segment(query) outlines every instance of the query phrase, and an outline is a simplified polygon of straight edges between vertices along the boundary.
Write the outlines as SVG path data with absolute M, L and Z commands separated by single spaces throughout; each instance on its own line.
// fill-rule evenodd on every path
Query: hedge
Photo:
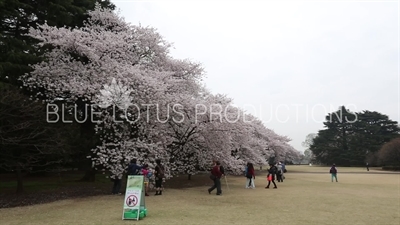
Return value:
M 382 169 L 385 170 L 396 171 L 400 171 L 400 166 L 383 166 Z

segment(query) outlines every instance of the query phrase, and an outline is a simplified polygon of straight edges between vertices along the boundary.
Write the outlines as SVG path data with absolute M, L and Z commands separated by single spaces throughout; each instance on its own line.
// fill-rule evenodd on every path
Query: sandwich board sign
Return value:
M 122 219 L 124 220 L 129 219 L 133 219 L 138 220 L 144 218 L 147 214 L 147 210 L 145 206 L 144 180 L 144 177 L 141 175 L 129 175 L 127 179 L 126 191 L 125 193 L 123 211 Z

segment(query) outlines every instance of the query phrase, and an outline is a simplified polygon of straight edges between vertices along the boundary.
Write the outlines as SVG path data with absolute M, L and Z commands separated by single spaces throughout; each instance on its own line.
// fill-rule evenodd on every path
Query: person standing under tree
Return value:
M 161 164 L 161 160 L 159 159 L 157 159 L 156 162 L 157 165 L 156 165 L 154 173 L 155 177 L 155 181 L 156 193 L 155 195 L 162 195 L 163 187 L 162 187 L 164 176 L 165 178 L 165 169 L 163 165 Z
M 333 164 L 330 170 L 331 178 L 331 182 L 333 182 L 333 178 L 335 178 L 336 182 L 338 182 L 337 175 L 337 169 L 335 165 L 336 164 Z
M 122 182 L 122 178 L 120 178 L 116 176 L 114 176 L 116 177 L 111 179 L 113 183 L 112 194 L 114 195 L 118 194 L 119 195 L 121 194 L 120 191 L 121 186 Z
M 244 174 L 245 178 L 248 172 L 248 169 L 249 163 L 247 163 L 245 167 L 245 168 Z
M 283 182 L 283 169 L 281 163 L 282 162 L 278 162 L 277 169 L 276 178 L 277 176 L 277 181 L 279 182 Z
M 141 172 L 144 177 L 145 192 L 145 196 L 149 196 L 148 192 L 149 190 L 149 172 L 148 165 L 146 164 L 144 164 L 142 170 L 142 172 Z
M 139 175 L 141 171 L 141 169 L 144 167 L 137 165 L 137 160 L 135 158 L 131 160 L 129 165 L 128 166 L 127 171 L 127 175 Z
M 368 172 L 369 170 L 369 163 L 367 161 L 366 166 Z
M 248 163 L 246 176 L 247 180 L 246 184 L 246 188 L 253 188 L 251 189 L 255 188 L 254 180 L 255 178 L 255 174 L 254 167 L 252 163 Z
M 287 172 L 286 168 L 285 163 L 282 163 L 282 170 L 283 172 L 282 177 L 283 181 L 285 179 L 285 175 L 283 175 Z
M 277 187 L 275 181 L 274 183 L 275 177 L 276 172 L 277 174 L 277 168 L 274 164 L 270 163 L 270 168 L 268 170 L 268 185 L 264 188 L 268 189 L 271 183 L 271 181 L 274 185 L 274 189 L 278 188 Z

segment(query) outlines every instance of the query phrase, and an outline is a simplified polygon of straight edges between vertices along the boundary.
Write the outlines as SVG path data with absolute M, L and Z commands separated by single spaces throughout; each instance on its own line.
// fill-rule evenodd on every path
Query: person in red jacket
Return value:
M 217 191 L 216 195 L 221 195 L 222 193 L 221 186 L 221 182 L 220 180 L 223 175 L 223 173 L 221 170 L 220 162 L 218 161 L 216 161 L 211 171 L 211 173 L 210 177 L 213 181 L 214 182 L 213 186 L 208 189 L 208 193 L 211 194 L 211 193 L 216 187 Z

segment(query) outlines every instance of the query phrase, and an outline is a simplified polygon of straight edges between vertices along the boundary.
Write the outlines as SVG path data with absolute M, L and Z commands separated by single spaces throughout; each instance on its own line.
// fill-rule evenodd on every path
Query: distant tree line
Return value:
M 375 111 L 350 112 L 345 106 L 341 106 L 338 111 L 330 113 L 326 116 L 324 124 L 325 129 L 319 130 L 317 134 L 309 134 L 304 142 L 304 146 L 308 147 L 307 152 L 310 161 L 321 164 L 328 165 L 335 163 L 341 166 L 364 166 L 367 162 L 371 166 L 399 166 L 400 162 L 399 153 L 400 153 L 399 136 L 400 129 L 397 122 L 390 120 L 387 116 Z

